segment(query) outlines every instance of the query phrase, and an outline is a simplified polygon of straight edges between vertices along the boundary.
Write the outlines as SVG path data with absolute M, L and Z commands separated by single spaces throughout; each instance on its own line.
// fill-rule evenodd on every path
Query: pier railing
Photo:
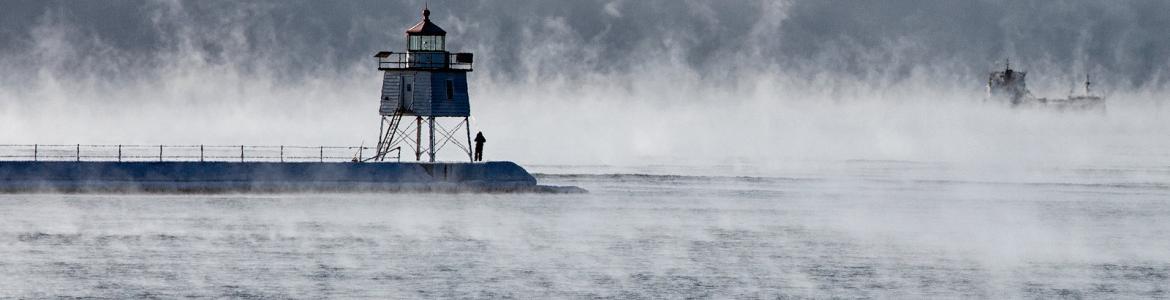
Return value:
M 81 144 L 1 144 L 0 149 L 0 161 L 207 161 L 230 162 L 337 162 L 359 160 L 372 155 L 374 147 L 316 146 L 261 146 L 239 145 L 103 145 Z M 401 157 L 390 157 L 397 161 Z

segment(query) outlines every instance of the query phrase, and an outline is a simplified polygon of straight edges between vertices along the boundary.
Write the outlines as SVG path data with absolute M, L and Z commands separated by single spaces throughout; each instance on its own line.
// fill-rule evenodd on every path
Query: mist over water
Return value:
M 473 129 L 488 136 L 486 159 L 516 161 L 538 174 L 542 184 L 580 185 L 593 193 L 573 196 L 509 195 L 7 195 L 0 198 L 0 296 L 209 297 L 657 297 L 1031 297 L 1166 297 L 1170 242 L 1170 108 L 1170 44 L 1166 1 L 752 1 L 614 1 L 447 1 L 430 3 L 434 21 L 448 31 L 448 49 L 476 53 L 475 71 L 470 74 Z M 403 31 L 419 19 L 422 1 L 274 2 L 195 1 L 115 2 L 17 1 L 0 9 L 0 144 L 371 145 L 377 140 L 377 99 L 381 81 L 372 53 L 403 50 Z M 1010 108 L 984 101 L 986 76 L 1010 58 L 1014 68 L 1028 72 L 1030 90 L 1041 97 L 1064 97 L 1091 73 L 1095 90 L 1107 97 L 1107 111 L 1070 113 Z M 439 158 L 462 159 L 459 153 L 445 152 Z
M 8 195 L 0 202 L 2 294 L 23 297 L 68 296 L 125 297 L 388 298 L 690 298 L 847 297 L 946 298 L 1165 298 L 1170 261 L 1167 255 L 1167 170 L 1162 167 L 1157 183 L 1130 179 L 1152 170 L 1049 170 L 1045 179 L 966 180 L 965 171 L 934 164 L 860 161 L 827 166 L 818 172 L 795 171 L 771 176 L 587 175 L 573 167 L 537 167 L 538 172 L 569 171 L 577 175 L 540 175 L 543 183 L 581 185 L 592 192 L 584 195 L 521 195 L 345 194 L 177 196 L 137 195 Z M 607 170 L 636 173 L 694 171 L 661 166 L 655 169 Z
M 569 3 L 434 2 L 435 21 L 450 32 L 450 49 L 478 54 L 471 82 L 475 127 L 490 136 L 489 157 L 530 163 L 637 164 L 649 161 L 696 163 L 736 161 L 763 162 L 812 159 L 867 159 L 988 161 L 1093 160 L 1119 143 L 1124 148 L 1164 146 L 1167 45 L 1159 33 L 1167 4 L 1159 1 L 1124 1 L 1105 7 L 1091 0 L 1025 5 L 1007 1 L 910 1 L 858 5 L 833 2 L 737 1 L 726 3 L 581 2 Z M 381 82 L 370 54 L 380 50 L 402 50 L 402 31 L 417 20 L 420 3 L 358 2 L 323 4 L 308 2 L 133 2 L 90 4 L 51 2 L 11 3 L 0 39 L 4 40 L 0 136 L 12 143 L 122 143 L 355 145 L 376 140 L 376 94 Z M 1001 67 L 1003 59 L 1013 59 L 1017 68 L 1029 71 L 1032 91 L 1039 96 L 1063 97 L 1090 72 L 1098 90 L 1108 97 L 1108 113 L 1083 115 L 1011 110 L 982 103 L 986 73 Z

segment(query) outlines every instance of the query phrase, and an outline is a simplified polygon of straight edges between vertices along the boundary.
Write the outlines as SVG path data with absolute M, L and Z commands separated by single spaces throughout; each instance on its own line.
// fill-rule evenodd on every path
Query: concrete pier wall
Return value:
M 520 166 L 511 162 L 460 163 L 301 163 L 235 162 L 62 162 L 0 161 L 0 192 L 31 192 L 46 191 L 71 192 L 132 191 L 156 192 L 307 191 L 474 191 L 492 192 L 537 191 L 549 188 L 537 186 L 536 179 Z

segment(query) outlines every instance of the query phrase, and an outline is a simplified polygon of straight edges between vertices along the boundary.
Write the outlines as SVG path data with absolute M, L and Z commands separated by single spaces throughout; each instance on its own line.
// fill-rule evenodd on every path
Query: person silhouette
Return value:
M 475 144 L 475 148 L 474 161 L 482 161 L 484 143 L 487 143 L 482 132 L 478 132 L 475 139 L 474 138 Z

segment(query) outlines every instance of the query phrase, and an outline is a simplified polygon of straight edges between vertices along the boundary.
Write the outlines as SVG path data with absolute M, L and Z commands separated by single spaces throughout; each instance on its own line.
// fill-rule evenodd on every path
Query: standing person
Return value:
M 486 141 L 482 133 L 483 132 L 478 132 L 475 139 L 474 138 L 475 144 L 475 148 L 474 161 L 482 161 L 483 146 Z

